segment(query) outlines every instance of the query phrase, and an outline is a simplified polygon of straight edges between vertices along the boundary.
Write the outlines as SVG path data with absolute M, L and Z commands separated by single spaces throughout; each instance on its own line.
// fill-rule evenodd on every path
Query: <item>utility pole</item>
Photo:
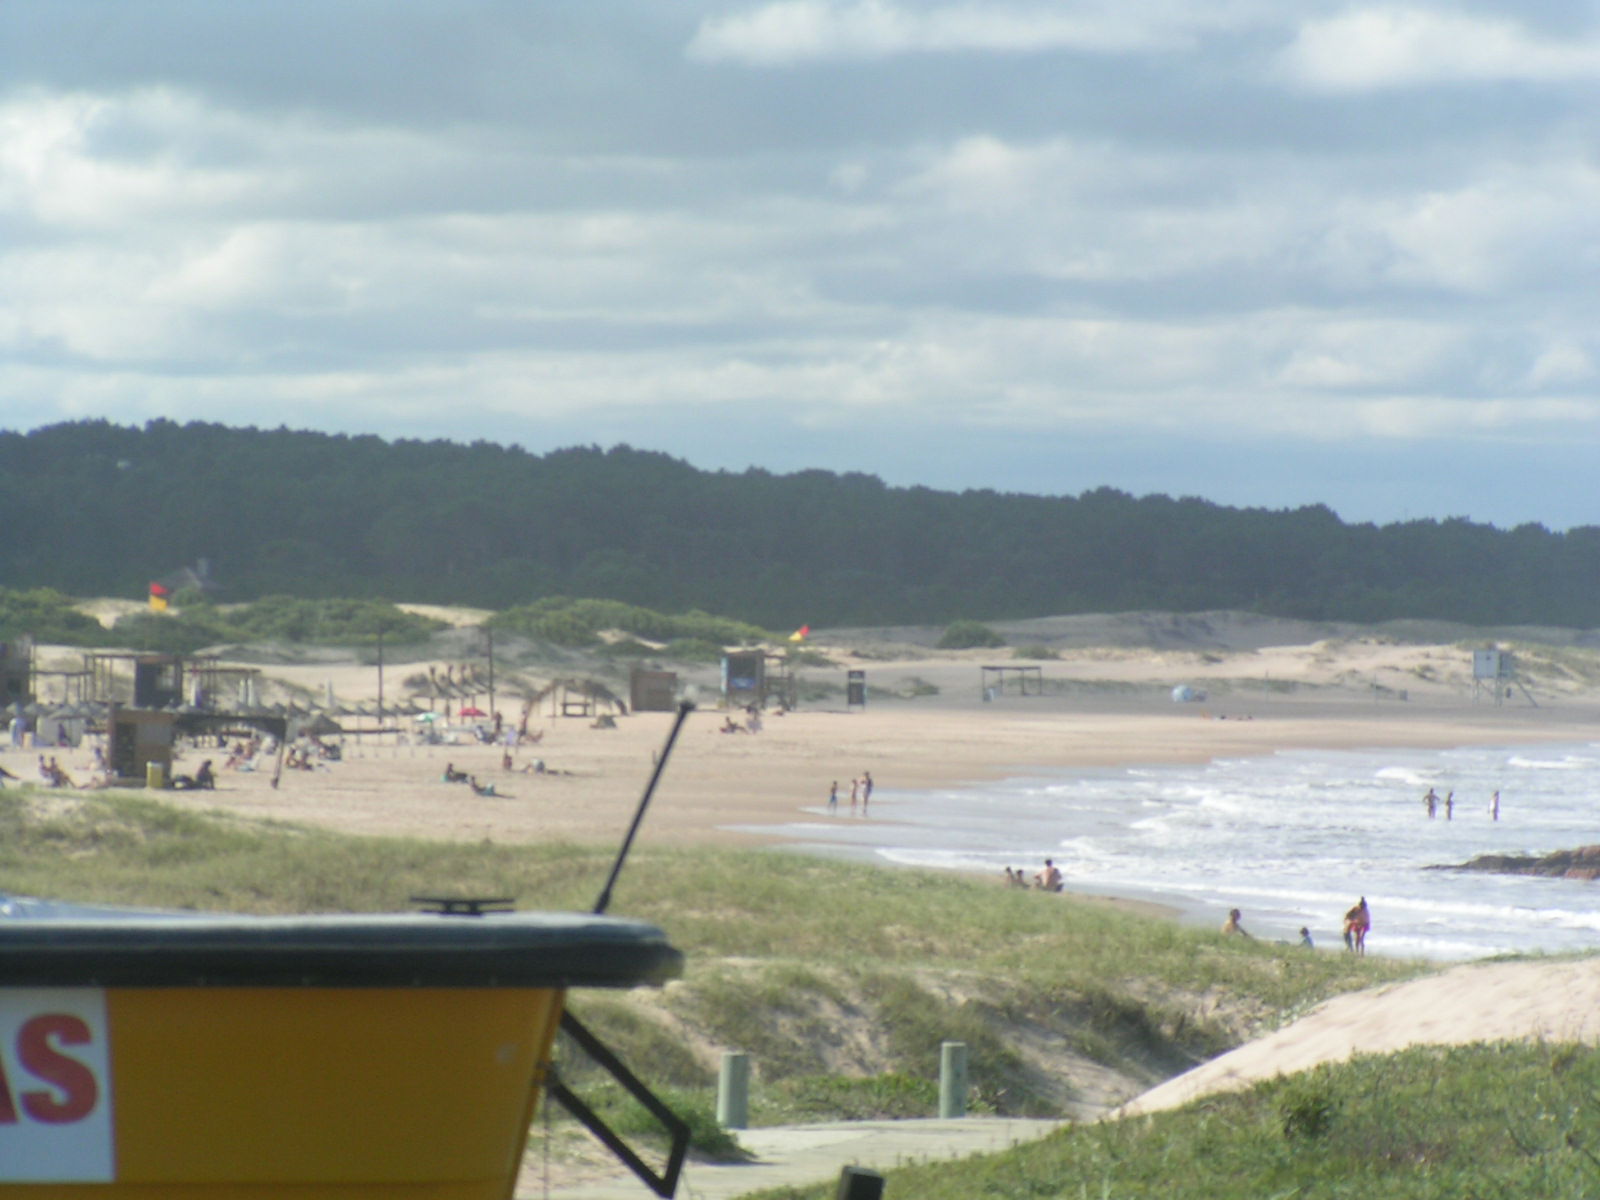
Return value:
M 384 649 L 383 645 L 384 629 L 381 620 L 377 629 L 377 661 L 378 683 L 378 698 L 377 702 L 379 727 L 381 733 L 384 720 Z
M 494 640 L 492 627 L 486 624 L 484 628 L 487 639 L 489 710 L 492 718 L 496 711 Z

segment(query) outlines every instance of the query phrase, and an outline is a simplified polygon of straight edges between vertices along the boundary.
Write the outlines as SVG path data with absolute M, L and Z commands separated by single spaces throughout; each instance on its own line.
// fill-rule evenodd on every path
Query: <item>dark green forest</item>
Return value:
M 139 429 L 92 420 L 0 436 L 0 586 L 138 598 L 154 578 L 203 558 L 211 563 L 221 602 L 272 596 L 362 597 L 507 608 L 558 595 L 612 599 L 667 612 L 705 610 L 779 629 L 800 624 L 944 623 L 959 618 L 1004 619 L 1083 612 L 1235 609 L 1302 618 L 1369 622 L 1395 618 L 1438 618 L 1477 624 L 1600 625 L 1600 526 L 1554 532 L 1535 524 L 1507 530 L 1459 519 L 1347 525 L 1324 505 L 1280 510 L 1228 508 L 1194 497 L 1133 496 L 1107 487 L 1063 497 L 892 487 L 863 474 L 702 471 L 664 454 L 628 448 L 577 447 L 541 455 L 489 443 L 426 442 L 154 421 Z

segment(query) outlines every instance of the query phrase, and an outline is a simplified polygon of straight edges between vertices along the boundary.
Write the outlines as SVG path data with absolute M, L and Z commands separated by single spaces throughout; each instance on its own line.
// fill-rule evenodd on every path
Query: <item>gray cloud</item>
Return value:
M 0 16 L 0 424 L 21 428 L 78 416 L 203 418 L 416 436 L 490 436 L 535 447 L 619 439 L 712 466 L 873 470 L 894 482 L 1067 491 L 1107 484 L 1255 504 L 1325 502 L 1360 519 L 1457 514 L 1501 522 L 1600 523 L 1570 465 L 1600 439 L 1600 340 L 1593 312 L 1600 243 L 1593 82 L 1600 27 L 1563 5 L 1127 4 L 787 0 L 724 4 L 392 3 L 341 0 L 312 6 L 9 0 Z M 1498 464 L 1493 487 L 1475 477 L 1479 461 Z

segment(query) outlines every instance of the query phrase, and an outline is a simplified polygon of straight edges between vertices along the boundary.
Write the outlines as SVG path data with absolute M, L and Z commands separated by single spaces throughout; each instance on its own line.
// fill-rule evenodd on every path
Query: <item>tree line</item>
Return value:
M 149 582 L 182 565 L 209 559 L 222 602 L 285 594 L 308 598 L 361 597 L 510 609 L 561 596 L 593 597 L 669 612 L 712 611 L 777 630 L 810 624 L 946 623 L 960 618 L 1009 619 L 1080 612 L 1233 609 L 1318 620 L 1442 619 L 1477 624 L 1600 625 L 1600 526 L 1554 532 L 1534 523 L 1507 530 L 1458 518 L 1349 525 L 1323 505 L 1277 510 L 1225 507 L 1195 497 L 1134 496 L 1108 487 L 1058 496 L 890 487 L 865 474 L 702 471 L 664 454 L 625 447 L 573 447 L 541 455 L 487 442 L 413 441 L 156 420 L 138 428 L 88 420 L 0 437 L 0 584 L 86 595 L 142 596 Z

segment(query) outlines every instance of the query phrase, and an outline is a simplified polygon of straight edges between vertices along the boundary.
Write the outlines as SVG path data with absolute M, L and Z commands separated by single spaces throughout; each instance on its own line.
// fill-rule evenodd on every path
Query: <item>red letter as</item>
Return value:
M 64 1098 L 58 1099 L 48 1091 L 38 1090 L 20 1093 L 22 1106 L 29 1116 L 43 1123 L 58 1124 L 81 1120 L 92 1111 L 98 1098 L 98 1084 L 92 1071 L 83 1062 L 61 1053 L 50 1041 L 53 1036 L 61 1046 L 83 1045 L 91 1042 L 91 1033 L 85 1022 L 76 1016 L 61 1014 L 48 1014 L 30 1018 L 18 1033 L 18 1057 L 24 1069 L 38 1079 L 57 1088 Z

